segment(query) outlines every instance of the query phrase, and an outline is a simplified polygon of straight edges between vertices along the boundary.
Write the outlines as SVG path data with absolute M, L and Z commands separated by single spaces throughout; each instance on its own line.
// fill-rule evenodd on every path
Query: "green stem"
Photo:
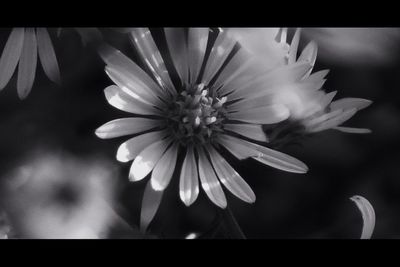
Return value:
M 234 215 L 229 207 L 229 205 L 227 208 L 222 211 L 222 218 L 224 225 L 226 228 L 226 229 L 233 239 L 247 239 L 239 225 Z

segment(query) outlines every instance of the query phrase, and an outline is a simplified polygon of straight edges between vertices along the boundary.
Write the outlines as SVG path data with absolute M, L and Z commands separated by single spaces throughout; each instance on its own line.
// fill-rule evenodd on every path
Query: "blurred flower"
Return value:
M 44 155 L 35 155 L 37 159 L 30 160 L 14 171 L 7 177 L 6 190 L 4 196 L 6 209 L 17 237 L 28 238 L 62 238 L 103 238 L 107 234 L 108 228 L 115 219 L 115 215 L 111 207 L 113 200 L 113 185 L 110 168 L 103 162 L 96 162 L 78 161 L 72 158 L 49 153 Z
M 386 64 L 392 62 L 394 62 L 397 57 L 397 51 L 400 41 L 400 28 L 305 28 L 304 33 L 305 37 L 310 40 L 314 40 L 319 44 L 320 50 L 320 55 L 322 59 L 337 64 L 369 64 L 366 66 L 370 66 L 374 64 Z
M 0 239 L 8 239 L 8 236 L 11 229 L 9 222 L 9 221 L 5 212 L 4 211 L 0 211 Z
M 4 89 L 10 80 L 18 64 L 17 92 L 20 99 L 25 99 L 29 94 L 32 88 L 35 79 L 37 63 L 37 58 L 39 57 L 42 67 L 45 73 L 50 80 L 58 84 L 60 83 L 60 77 L 59 68 L 52 42 L 46 28 L 13 28 L 6 44 L 5 45 L 0 61 L 0 90 Z
M 120 146 L 117 153 L 117 159 L 122 162 L 133 160 L 129 175 L 130 181 L 140 181 L 151 173 L 150 183 L 152 191 L 159 192 L 164 191 L 170 182 L 177 164 L 178 153 L 182 151 L 186 154 L 180 171 L 180 198 L 188 207 L 197 199 L 199 192 L 199 178 L 202 187 L 211 201 L 223 209 L 228 205 L 220 182 L 233 194 L 244 201 L 251 203 L 255 201 L 255 195 L 248 185 L 223 157 L 218 150 L 223 147 L 239 159 L 253 158 L 262 163 L 282 170 L 297 173 L 305 173 L 308 169 L 303 163 L 292 157 L 256 143 L 266 144 L 268 141 L 260 125 L 278 123 L 288 118 L 289 110 L 283 105 L 274 105 L 267 101 L 260 103 L 254 101 L 264 95 L 265 84 L 284 84 L 293 74 L 289 68 L 284 67 L 277 72 L 260 75 L 253 56 L 245 49 L 236 49 L 236 40 L 225 31 L 220 31 L 206 56 L 209 33 L 209 28 L 191 28 L 187 30 L 179 28 L 168 28 L 164 30 L 167 43 L 173 63 L 181 82 L 178 86 L 173 83 L 159 50 L 148 29 L 138 28 L 132 30 L 130 35 L 152 77 L 119 51 L 109 47 L 103 52 L 106 65 L 106 72 L 115 84 L 105 89 L 106 98 L 111 105 L 121 110 L 135 114 L 135 117 L 115 120 L 105 124 L 95 131 L 97 136 L 104 139 L 130 135 L 136 135 Z M 297 71 L 302 76 L 310 69 L 299 64 Z M 153 201 L 150 206 L 155 207 L 154 198 L 144 197 Z M 145 214 L 154 215 L 154 209 Z
M 308 44 L 298 56 L 298 49 L 300 41 L 300 29 L 296 31 L 290 45 L 287 42 L 287 28 L 282 28 L 273 39 L 269 34 L 269 38 L 258 37 L 266 33 L 263 29 L 256 29 L 252 31 L 252 39 L 259 38 L 261 42 L 265 42 L 266 51 L 270 50 L 270 42 L 275 42 L 283 45 L 281 51 L 285 52 L 284 54 L 280 53 L 281 59 L 275 61 L 282 66 L 286 66 L 291 69 L 295 68 L 302 63 L 308 64 L 309 68 L 305 74 L 300 76 L 292 81 L 275 87 L 266 86 L 265 90 L 269 92 L 265 99 L 261 99 L 258 101 L 268 101 L 268 96 L 272 103 L 284 105 L 290 110 L 290 116 L 289 120 L 282 123 L 280 127 L 273 127 L 271 135 L 275 138 L 283 133 L 289 133 L 290 136 L 297 131 L 305 133 L 313 133 L 331 129 L 335 129 L 343 132 L 356 133 L 369 133 L 369 130 L 340 126 L 345 122 L 355 115 L 356 112 L 370 105 L 371 101 L 365 99 L 355 98 L 346 98 L 332 101 L 336 94 L 336 91 L 328 93 L 321 90 L 326 80 L 327 70 L 324 70 L 312 73 L 317 57 L 317 44 L 313 41 Z M 270 63 L 264 56 L 263 46 L 261 44 L 252 49 L 252 53 L 259 56 L 261 66 L 266 72 L 270 72 Z M 293 129 L 297 127 L 296 131 Z

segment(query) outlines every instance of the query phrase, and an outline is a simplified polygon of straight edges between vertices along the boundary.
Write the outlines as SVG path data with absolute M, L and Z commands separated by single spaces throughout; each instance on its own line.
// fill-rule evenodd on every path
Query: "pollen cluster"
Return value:
M 215 90 L 211 90 L 203 84 L 196 84 L 198 85 L 185 86 L 184 90 L 174 98 L 169 107 L 167 119 L 167 127 L 172 131 L 172 136 L 183 145 L 194 144 L 192 145 L 211 143 L 215 134 L 222 131 L 222 123 L 225 119 L 226 112 L 224 106 L 227 100 L 227 97 L 218 98 Z

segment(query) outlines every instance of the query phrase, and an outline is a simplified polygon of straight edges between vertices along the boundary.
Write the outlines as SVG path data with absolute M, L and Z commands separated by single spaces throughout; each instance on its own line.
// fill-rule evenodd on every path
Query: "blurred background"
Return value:
M 224 238 L 223 234 L 210 232 L 218 212 L 202 191 L 194 205 L 187 209 L 179 198 L 177 176 L 164 193 L 162 204 L 146 236 L 138 232 L 141 202 L 147 180 L 136 183 L 128 182 L 129 164 L 117 163 L 115 156 L 118 147 L 126 138 L 102 140 L 95 136 L 94 130 L 106 122 L 127 115 L 110 106 L 105 99 L 103 91 L 111 82 L 104 72 L 104 64 L 90 44 L 85 46 L 76 30 L 65 29 L 58 38 L 55 29 L 50 29 L 62 76 L 62 86 L 57 86 L 47 79 L 42 69 L 38 67 L 36 80 L 31 93 L 26 100 L 20 101 L 17 95 L 15 76 L 0 94 L 0 176 L 1 190 L 0 205 L 7 214 L 7 218 L 0 221 L 0 227 L 7 222 L 13 226 L 7 236 L 19 238 L 64 238 L 184 238 L 191 233 L 207 233 L 216 238 Z M 358 209 L 349 198 L 357 194 L 368 199 L 375 208 L 376 224 L 373 238 L 400 238 L 400 30 L 394 28 L 364 29 L 341 28 L 319 29 L 304 28 L 301 46 L 314 39 L 320 46 L 315 70 L 330 69 L 325 89 L 338 91 L 338 97 L 357 97 L 373 100 L 373 105 L 357 114 L 346 125 L 372 129 L 372 135 L 355 135 L 329 131 L 305 138 L 301 143 L 284 147 L 283 151 L 304 161 L 311 170 L 305 175 L 290 174 L 267 167 L 252 160 L 240 162 L 232 158 L 228 159 L 253 189 L 257 197 L 256 203 L 250 206 L 227 193 L 228 202 L 247 238 L 360 238 L 362 219 Z M 138 58 L 126 35 L 109 29 L 101 29 L 106 40 L 139 63 Z M 10 29 L 0 28 L 0 49 L 2 49 L 10 33 Z M 153 29 L 154 38 L 160 38 L 160 29 Z M 43 227 L 43 219 L 49 224 Z

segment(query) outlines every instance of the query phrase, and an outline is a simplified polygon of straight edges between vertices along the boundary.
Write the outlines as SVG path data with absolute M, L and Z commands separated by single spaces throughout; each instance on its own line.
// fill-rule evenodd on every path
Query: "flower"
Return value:
M 150 183 L 153 190 L 159 192 L 166 189 L 178 165 L 180 169 L 180 180 L 179 189 L 180 197 L 184 204 L 189 206 L 197 199 L 199 192 L 199 181 L 206 194 L 213 203 L 222 208 L 228 206 L 221 183 L 234 195 L 246 202 L 253 203 L 255 199 L 255 194 L 245 181 L 221 155 L 220 150 L 224 148 L 240 160 L 250 158 L 278 169 L 295 173 L 304 173 L 308 170 L 304 163 L 288 155 L 268 148 L 268 140 L 262 129 L 263 124 L 273 124 L 286 120 L 289 116 L 289 110 L 283 105 L 278 105 L 265 101 L 261 103 L 256 101 L 259 97 L 263 97 L 265 84 L 282 84 L 291 72 L 290 68 L 284 68 L 279 71 L 262 75 L 258 72 L 254 57 L 244 49 L 238 49 L 236 40 L 223 31 L 218 32 L 214 42 L 209 39 L 209 28 L 166 28 L 164 31 L 169 52 L 180 81 L 179 85 L 175 85 L 170 76 L 172 70 L 168 68 L 149 30 L 145 28 L 136 28 L 131 31 L 130 36 L 150 75 L 118 50 L 109 47 L 103 51 L 103 57 L 106 64 L 106 72 L 115 84 L 105 88 L 105 97 L 111 105 L 121 110 L 132 113 L 134 117 L 118 119 L 107 123 L 96 130 L 96 136 L 104 139 L 135 135 L 119 147 L 116 158 L 123 163 L 133 160 L 129 175 L 130 181 L 139 181 L 151 174 Z M 178 154 L 183 152 L 185 156 L 182 165 L 177 162 Z M 308 69 L 299 64 L 300 71 L 303 76 Z
M 60 78 L 59 69 L 54 49 L 48 32 L 46 28 L 13 28 L 4 49 L 0 59 L 0 90 L 4 89 L 10 80 L 18 64 L 18 70 L 17 89 L 18 95 L 21 100 L 26 98 L 29 94 L 32 88 L 35 78 L 38 55 L 44 71 L 48 78 L 52 81 L 59 84 L 60 82 Z
M 300 132 L 311 133 L 320 132 L 325 130 L 332 129 L 350 133 L 369 133 L 371 130 L 340 126 L 345 122 L 355 115 L 358 111 L 367 107 L 373 102 L 369 100 L 358 98 L 345 98 L 333 101 L 337 91 L 326 93 L 322 88 L 326 80 L 329 70 L 323 70 L 316 72 L 312 72 L 316 61 L 318 48 L 316 42 L 310 42 L 298 56 L 298 51 L 300 40 L 300 29 L 296 30 L 290 45 L 287 43 L 287 29 L 285 28 L 275 31 L 276 35 L 266 34 L 264 28 L 253 30 L 251 39 L 258 38 L 264 45 L 259 44 L 250 51 L 260 59 L 260 64 L 265 71 L 270 71 L 270 64 L 264 56 L 265 52 L 263 50 L 269 51 L 271 46 L 270 42 L 275 42 L 281 46 L 274 45 L 281 57 L 279 60 L 275 60 L 278 66 L 287 66 L 290 68 L 296 68 L 300 63 L 308 64 L 309 70 L 303 75 L 283 85 L 277 86 L 272 90 L 268 88 L 272 99 L 272 103 L 285 105 L 290 111 L 290 116 L 289 120 L 283 123 L 284 127 L 275 127 L 273 135 L 276 136 L 281 132 L 288 129 L 288 124 L 292 126 L 301 126 Z M 259 38 L 263 35 L 267 35 L 269 38 Z M 244 43 L 245 47 L 249 48 L 248 43 Z
M 80 160 L 67 156 L 60 156 L 56 152 L 35 153 L 33 157 L 10 172 L 2 188 L 5 207 L 16 237 L 21 238 L 59 239 L 82 238 L 104 238 L 108 232 L 109 228 L 116 220 L 120 220 L 111 207 L 113 203 L 114 185 L 109 164 L 102 161 Z

